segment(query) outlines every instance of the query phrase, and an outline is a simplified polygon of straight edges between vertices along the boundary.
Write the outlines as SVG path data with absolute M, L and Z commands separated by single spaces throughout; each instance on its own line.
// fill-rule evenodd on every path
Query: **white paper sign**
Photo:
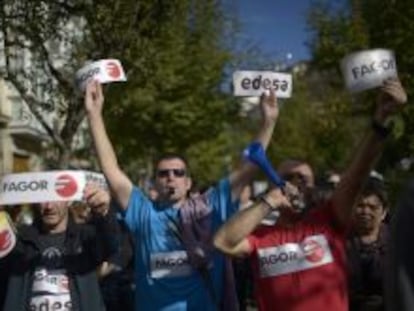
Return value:
M 280 98 L 287 98 L 291 97 L 292 89 L 292 78 L 291 74 L 273 72 L 271 71 L 237 71 L 233 73 L 233 78 L 234 96 L 259 96 L 265 91 L 271 89 L 275 90 L 275 95 Z
M 89 80 L 92 79 L 96 80 L 101 83 L 108 83 L 112 82 L 125 81 L 127 80 L 122 66 L 120 61 L 116 59 L 104 59 L 89 64 L 85 66 L 76 72 L 75 83 L 78 89 L 83 92 L 86 88 L 86 85 Z
M 357 52 L 348 55 L 341 60 L 341 68 L 345 81 L 346 88 L 353 93 L 381 86 L 384 80 L 391 77 L 397 77 L 397 68 L 394 54 L 392 51 L 383 49 L 376 49 L 374 50 L 369 50 Z
M 58 201 L 81 201 L 83 197 L 83 192 L 88 181 L 90 181 L 91 172 L 81 171 L 68 171 L 56 171 L 29 173 L 10 174 L 3 177 L 0 182 L 0 205 L 9 205 Z M 94 173 L 95 178 L 104 179 L 102 174 Z

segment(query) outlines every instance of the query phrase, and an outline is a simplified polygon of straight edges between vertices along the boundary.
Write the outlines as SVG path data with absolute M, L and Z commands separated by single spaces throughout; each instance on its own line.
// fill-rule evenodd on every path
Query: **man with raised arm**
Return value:
M 295 212 L 289 199 L 289 183 L 285 190 L 272 189 L 258 200 L 251 208 L 241 211 L 235 215 L 217 231 L 214 240 L 215 246 L 224 253 L 233 256 L 250 256 L 254 270 L 259 310 L 272 310 L 295 311 L 324 310 L 348 311 L 345 248 L 346 234 L 351 222 L 353 207 L 360 191 L 376 159 L 383 149 L 385 136 L 389 130 L 385 126 L 386 121 L 390 115 L 399 110 L 407 100 L 405 91 L 398 80 L 387 80 L 381 88 L 376 109 L 371 126 L 344 173 L 329 202 L 311 209 L 303 214 Z M 274 226 L 259 226 L 262 220 L 274 210 L 279 211 L 280 217 Z
M 106 132 L 102 114 L 104 100 L 100 83 L 90 82 L 86 88 L 85 104 L 91 132 L 102 171 L 106 177 L 114 196 L 123 210 L 126 222 L 135 237 L 137 246 L 135 263 L 136 275 L 136 310 L 216 310 L 220 309 L 233 310 L 235 306 L 228 297 L 232 294 L 231 278 L 232 274 L 223 255 L 213 248 L 212 237 L 216 229 L 236 211 L 237 207 L 236 203 L 242 188 L 252 180 L 255 169 L 254 165 L 247 162 L 204 193 L 193 198 L 189 198 L 188 193 L 191 187 L 191 180 L 187 163 L 183 157 L 178 155 L 167 155 L 158 160 L 155 167 L 155 188 L 158 193 L 156 201 L 151 201 L 139 188 L 135 187 L 119 167 L 115 153 Z M 278 114 L 278 108 L 275 96 L 272 91 L 269 95 L 263 95 L 261 102 L 262 124 L 256 139 L 266 147 L 269 143 Z
M 113 238 L 118 232 L 115 215 L 109 211 L 110 203 L 110 196 L 108 192 L 95 184 L 88 184 L 84 192 L 85 203 L 91 208 L 91 221 L 87 224 L 76 224 L 69 210 L 72 202 L 60 201 L 40 203 L 34 207 L 35 215 L 33 224 L 17 226 L 17 243 L 13 250 L 4 258 L 0 259 L 0 277 L 3 291 L 0 303 L 0 309 L 6 311 L 76 310 L 81 311 L 101 311 L 105 309 L 98 282 L 96 271 L 100 264 L 115 253 L 118 248 Z

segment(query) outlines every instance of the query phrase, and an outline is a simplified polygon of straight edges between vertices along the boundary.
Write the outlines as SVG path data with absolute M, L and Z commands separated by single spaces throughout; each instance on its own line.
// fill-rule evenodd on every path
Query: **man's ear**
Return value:
M 384 210 L 381 217 L 381 221 L 384 221 L 387 215 L 387 210 Z
M 189 190 L 193 187 L 192 186 L 193 183 L 191 177 L 187 177 L 187 187 L 186 187 L 188 192 L 189 191 L 191 191 Z

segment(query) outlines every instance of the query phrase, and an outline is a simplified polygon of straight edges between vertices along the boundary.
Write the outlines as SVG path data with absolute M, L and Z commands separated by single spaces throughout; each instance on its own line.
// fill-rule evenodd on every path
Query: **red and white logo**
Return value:
M 106 71 L 109 76 L 114 79 L 116 79 L 120 78 L 121 74 L 121 70 L 116 62 L 111 61 L 106 64 Z
M 4 230 L 0 232 L 0 251 L 4 251 L 11 247 L 12 242 L 12 238 L 11 234 L 9 230 Z
M 78 186 L 76 181 L 75 178 L 68 174 L 64 174 L 57 177 L 55 185 L 55 190 L 58 195 L 65 198 L 73 196 L 77 191 L 78 190 Z
M 303 251 L 306 259 L 312 263 L 316 263 L 320 261 L 324 258 L 324 253 L 325 253 L 324 249 L 317 241 L 313 240 L 308 240 L 303 243 Z
M 299 242 L 292 242 L 286 243 L 276 246 L 267 247 L 258 249 L 259 270 L 261 278 L 271 277 L 296 272 L 313 269 L 325 265 L 332 263 L 334 261 L 327 238 L 322 234 L 318 234 L 310 236 Z

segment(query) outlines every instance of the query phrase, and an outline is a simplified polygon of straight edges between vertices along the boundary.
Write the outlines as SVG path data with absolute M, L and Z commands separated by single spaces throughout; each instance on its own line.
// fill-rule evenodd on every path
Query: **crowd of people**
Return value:
M 3 310 L 78 310 L 82 311 L 107 310 L 160 310 L 164 311 L 199 310 L 277 310 L 286 311 L 333 310 L 370 311 L 391 310 L 410 310 L 410 299 L 414 300 L 408 281 L 402 282 L 413 270 L 405 259 L 412 254 L 401 243 L 410 227 L 404 201 L 399 205 L 396 220 L 403 223 L 394 234 L 389 225 L 389 204 L 384 180 L 372 172 L 376 161 L 383 149 L 389 130 L 386 125 L 389 117 L 399 112 L 408 99 L 398 79 L 389 79 L 380 87 L 372 121 L 346 168 L 340 172 L 331 172 L 322 178 L 317 178 L 311 164 L 301 159 L 288 159 L 277 166 L 277 171 L 286 183 L 283 187 L 269 183 L 268 190 L 259 194 L 254 193 L 252 185 L 260 168 L 246 160 L 235 170 L 205 191 L 190 195 L 194 182 L 187 160 L 181 154 L 167 154 L 156 160 L 153 186 L 147 191 L 136 186 L 122 170 L 106 130 L 102 114 L 104 99 L 101 85 L 95 81 L 88 82 L 84 101 L 91 135 L 100 167 L 109 185 L 109 191 L 92 184 L 85 189 L 84 202 L 46 202 L 32 206 L 32 217 L 12 215 L 17 223 L 18 243 L 10 254 L 0 260 L 1 289 L 0 297 Z M 272 91 L 261 96 L 261 124 L 255 139 L 265 151 L 270 143 L 279 113 L 278 101 Z M 298 209 L 295 201 L 299 196 L 306 207 Z M 390 254 L 399 254 L 389 261 Z M 392 249 L 389 242 L 396 239 Z M 398 269 L 403 265 L 405 274 Z M 388 287 L 387 280 L 395 286 Z

